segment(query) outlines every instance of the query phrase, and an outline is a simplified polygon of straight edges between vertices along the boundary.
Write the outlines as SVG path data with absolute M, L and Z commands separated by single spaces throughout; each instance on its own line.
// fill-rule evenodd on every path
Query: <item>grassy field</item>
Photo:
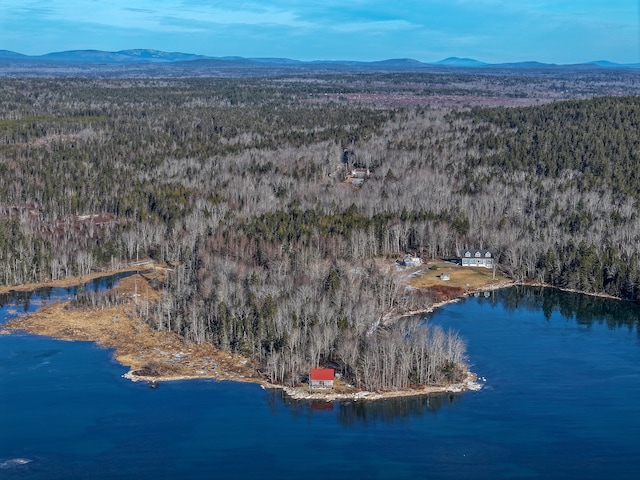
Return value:
M 504 276 L 498 271 L 493 276 L 493 270 L 481 267 L 464 267 L 452 263 L 439 260 L 434 260 L 417 267 L 413 267 L 407 270 L 410 276 L 409 283 L 410 285 L 417 288 L 422 288 L 444 286 L 460 288 L 471 290 L 487 287 L 501 285 L 510 281 L 510 279 Z M 449 274 L 450 280 L 443 280 L 441 276 L 444 273 Z

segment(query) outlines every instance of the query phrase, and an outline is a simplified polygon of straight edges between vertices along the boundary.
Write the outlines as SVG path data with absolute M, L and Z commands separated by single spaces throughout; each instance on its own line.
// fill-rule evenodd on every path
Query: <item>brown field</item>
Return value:
M 493 270 L 480 267 L 464 267 L 440 260 L 433 260 L 418 267 L 413 267 L 408 269 L 408 283 L 415 288 L 430 288 L 449 287 L 457 290 L 461 289 L 466 292 L 480 289 L 500 287 L 512 281 L 496 270 L 494 279 Z M 447 272 L 450 276 L 450 280 L 442 280 L 441 275 Z

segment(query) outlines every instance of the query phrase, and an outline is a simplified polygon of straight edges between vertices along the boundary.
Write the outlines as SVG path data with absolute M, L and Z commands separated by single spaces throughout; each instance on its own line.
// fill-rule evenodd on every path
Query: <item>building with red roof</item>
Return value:
M 335 373 L 334 369 L 324 368 L 315 368 L 311 370 L 309 384 L 310 390 L 333 389 L 334 385 Z

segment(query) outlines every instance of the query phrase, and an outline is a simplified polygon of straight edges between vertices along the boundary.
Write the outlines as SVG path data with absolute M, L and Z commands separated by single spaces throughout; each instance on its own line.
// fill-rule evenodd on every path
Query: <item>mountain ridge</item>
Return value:
M 169 64 L 178 63 L 185 64 L 196 61 L 218 63 L 222 65 L 270 66 L 305 66 L 324 65 L 401 68 L 453 67 L 470 68 L 545 68 L 568 67 L 614 68 L 640 68 L 640 63 L 630 64 L 623 64 L 602 60 L 573 64 L 556 64 L 533 61 L 494 63 L 487 63 L 472 58 L 450 57 L 434 62 L 424 62 L 410 58 L 387 59 L 375 61 L 337 60 L 320 60 L 304 61 L 295 59 L 271 57 L 251 57 L 231 56 L 217 57 L 181 52 L 167 52 L 151 49 L 130 49 L 111 52 L 109 51 L 87 49 L 52 52 L 41 55 L 27 55 L 14 51 L 0 50 L 0 61 L 88 64 L 123 64 L 150 63 Z

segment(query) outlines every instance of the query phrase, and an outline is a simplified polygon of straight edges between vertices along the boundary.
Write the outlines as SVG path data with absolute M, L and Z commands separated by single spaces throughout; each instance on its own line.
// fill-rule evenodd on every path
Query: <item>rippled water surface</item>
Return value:
M 640 468 L 640 335 L 638 329 L 639 309 L 625 303 L 547 290 L 513 288 L 448 306 L 434 313 L 428 321 L 458 330 L 467 341 L 471 369 L 486 379 L 483 390 L 456 395 L 338 404 L 294 402 L 254 385 L 207 381 L 186 381 L 162 384 L 157 390 L 120 378 L 126 369 L 112 361 L 111 353 L 86 342 L 66 342 L 23 334 L 0 335 L 0 478 L 14 479 L 115 479 L 352 478 L 392 479 L 401 478 L 581 478 L 635 478 Z M 22 307 L 9 307 L 4 300 L 1 315 L 15 315 Z

